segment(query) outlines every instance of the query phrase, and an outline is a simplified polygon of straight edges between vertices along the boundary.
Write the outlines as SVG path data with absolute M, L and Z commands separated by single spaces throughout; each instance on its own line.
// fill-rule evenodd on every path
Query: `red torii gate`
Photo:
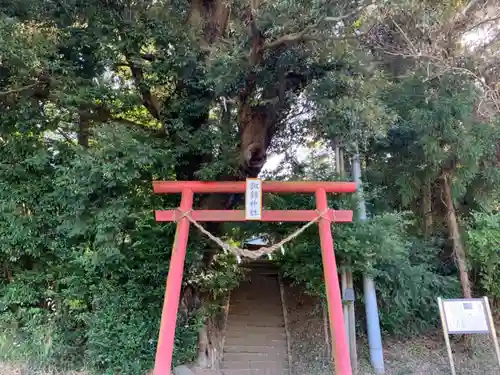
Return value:
M 156 355 L 154 375 L 170 375 L 177 315 L 179 304 L 184 265 L 190 225 L 189 215 L 194 220 L 201 222 L 245 221 L 245 212 L 241 210 L 192 210 L 194 193 L 245 193 L 247 182 L 154 181 L 153 186 L 154 192 L 159 194 L 182 193 L 180 208 L 173 210 L 155 210 L 156 221 L 163 222 L 177 221 L 177 226 L 167 280 Z M 283 193 L 315 193 L 317 210 L 271 210 L 262 212 L 261 221 L 272 222 L 310 222 L 321 216 L 318 221 L 327 298 L 331 337 L 334 349 L 333 356 L 337 375 L 352 375 L 349 350 L 343 318 L 343 309 L 331 229 L 331 222 L 352 222 L 353 212 L 349 210 L 333 210 L 328 208 L 327 193 L 352 193 L 356 191 L 356 182 L 282 182 L 262 181 L 262 192 Z

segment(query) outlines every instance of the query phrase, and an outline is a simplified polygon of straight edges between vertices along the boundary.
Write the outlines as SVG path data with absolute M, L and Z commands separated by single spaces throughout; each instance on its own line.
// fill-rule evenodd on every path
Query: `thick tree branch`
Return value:
M 163 129 L 149 127 L 124 118 L 122 118 L 112 114 L 110 109 L 103 104 L 89 103 L 81 105 L 79 112 L 79 119 L 77 137 L 78 143 L 84 147 L 88 147 L 91 126 L 96 123 L 107 123 L 111 122 L 122 125 L 130 129 L 137 130 L 141 130 L 148 133 L 157 138 L 163 138 L 167 136 Z
M 390 19 L 404 38 L 408 45 L 410 49 L 413 54 L 418 54 L 418 50 L 417 49 L 408 36 L 397 22 L 392 18 Z
M 359 33 L 348 35 L 336 37 L 330 37 L 326 36 L 322 37 L 318 36 L 305 34 L 306 35 L 299 35 L 299 33 L 285 35 L 272 42 L 266 44 L 260 49 L 263 50 L 274 49 L 282 46 L 287 45 L 287 46 L 300 43 L 311 42 L 339 41 L 354 39 L 358 39 L 363 37 L 367 35 L 367 33 Z
M 466 16 L 469 11 L 478 4 L 479 1 L 482 1 L 480 0 L 471 0 L 464 8 L 461 13 L 461 16 Z
M 329 17 L 325 16 L 321 17 L 315 22 L 307 26 L 301 31 L 284 35 L 270 42 L 264 44 L 260 49 L 263 50 L 274 49 L 286 45 L 294 44 L 309 41 L 313 41 L 322 39 L 345 40 L 343 39 L 357 38 L 361 36 L 361 34 L 355 35 L 348 35 L 343 37 L 325 38 L 320 38 L 310 34 L 316 29 L 317 29 L 322 22 L 337 23 L 354 16 L 368 7 L 375 4 L 373 1 L 367 4 L 360 5 L 350 12 L 336 17 Z
M 158 101 L 154 95 L 151 92 L 150 88 L 145 84 L 144 79 L 143 69 L 134 62 L 133 57 L 129 56 L 128 58 L 129 64 L 130 69 L 136 85 L 141 95 L 142 100 L 143 104 L 153 117 L 160 121 L 161 117 L 161 109 Z
M 155 128 L 149 127 L 139 123 L 126 119 L 114 116 L 109 117 L 109 121 L 116 123 L 121 124 L 131 129 L 136 130 L 141 130 L 149 133 L 155 137 L 162 138 L 166 137 L 166 134 L 164 130 L 159 128 Z
M 492 106 L 496 114 L 500 114 L 500 90 L 497 89 L 495 83 L 488 82 L 484 75 L 479 71 L 473 70 L 460 66 L 456 66 L 453 61 L 450 61 L 434 55 L 430 55 L 417 52 L 416 54 L 410 53 L 406 53 L 402 51 L 391 51 L 381 48 L 380 50 L 387 55 L 398 56 L 405 58 L 411 59 L 419 63 L 426 63 L 428 70 L 428 79 L 441 76 L 449 72 L 459 74 L 467 75 L 471 77 L 476 84 L 480 85 L 483 91 L 481 100 L 478 105 L 478 110 L 481 115 L 486 116 L 486 112 L 482 112 L 482 107 L 487 103 Z M 436 73 L 431 74 L 429 69 L 431 66 L 436 69 Z
M 475 24 L 468 29 L 467 30 L 466 32 L 469 32 L 482 26 L 488 23 L 492 23 L 500 20 L 500 15 L 498 15 L 498 16 L 485 19 Z
M 57 129 L 57 133 L 63 137 L 68 143 L 74 143 L 74 140 L 65 132 L 61 129 Z
M 365 4 L 360 5 L 350 12 L 340 16 L 334 17 L 326 17 L 325 16 L 324 21 L 329 22 L 339 22 L 354 16 L 370 6 L 374 5 L 376 4 L 375 0 L 370 2 Z
M 457 36 L 467 31 L 467 26 L 474 16 L 474 15 L 481 6 L 485 6 L 488 0 L 471 0 L 462 10 L 455 13 L 448 22 L 444 23 L 443 27 L 441 29 L 441 33 L 448 36 L 447 40 L 453 40 Z
M 4 96 L 3 97 L 23 92 L 33 89 L 31 94 L 34 98 L 39 99 L 47 99 L 49 95 L 49 89 L 52 83 L 51 76 L 46 72 L 40 72 L 36 78 L 36 82 L 21 87 L 8 90 L 0 92 L 0 97 Z
M 156 60 L 157 56 L 151 53 L 145 53 L 147 54 L 142 54 L 140 55 L 142 59 L 152 62 Z
M 308 34 L 317 27 L 317 23 L 313 25 L 310 25 L 300 32 L 296 33 L 292 33 L 282 36 L 275 40 L 264 44 L 261 48 L 261 51 L 271 49 L 275 49 L 284 45 L 296 44 L 302 42 L 309 41 L 318 40 L 318 38 L 314 36 Z
M 491 47 L 495 44 L 499 42 L 500 42 L 500 32 L 499 30 L 491 39 L 491 40 L 484 44 L 480 46 L 475 50 L 477 54 L 482 55 L 480 54 L 484 53 Z
M 6 96 L 21 92 L 34 88 L 40 84 L 38 82 L 32 84 L 17 88 L 4 91 L 0 91 L 0 96 Z

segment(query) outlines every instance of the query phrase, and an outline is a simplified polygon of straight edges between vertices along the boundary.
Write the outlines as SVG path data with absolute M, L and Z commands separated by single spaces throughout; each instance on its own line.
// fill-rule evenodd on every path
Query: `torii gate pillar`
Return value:
M 189 233 L 190 220 L 185 216 L 188 212 L 193 219 L 200 222 L 205 221 L 245 221 L 245 212 L 234 210 L 192 210 L 194 193 L 243 193 L 247 187 L 245 182 L 158 181 L 153 183 L 154 193 L 183 193 L 179 210 L 155 211 L 156 221 L 177 221 L 177 226 L 167 280 L 155 362 L 154 375 L 171 375 L 171 370 L 176 322 L 181 290 L 182 279 Z M 273 182 L 263 181 L 262 192 L 287 193 L 315 193 L 317 210 L 263 211 L 261 221 L 273 222 L 306 222 L 314 220 L 320 212 L 321 216 L 318 222 L 321 246 L 332 345 L 335 350 L 332 351 L 336 375 L 352 375 L 349 347 L 344 326 L 343 309 L 331 229 L 331 222 L 352 222 L 353 211 L 328 209 L 327 193 L 352 193 L 356 191 L 356 183 L 346 182 Z

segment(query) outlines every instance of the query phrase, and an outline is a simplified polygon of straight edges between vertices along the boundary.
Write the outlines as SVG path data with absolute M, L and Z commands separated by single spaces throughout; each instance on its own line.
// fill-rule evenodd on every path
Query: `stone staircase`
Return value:
M 287 336 L 278 276 L 275 268 L 266 261 L 256 261 L 249 264 L 248 281 L 244 281 L 231 295 L 225 335 L 222 369 L 222 375 L 290 375 Z

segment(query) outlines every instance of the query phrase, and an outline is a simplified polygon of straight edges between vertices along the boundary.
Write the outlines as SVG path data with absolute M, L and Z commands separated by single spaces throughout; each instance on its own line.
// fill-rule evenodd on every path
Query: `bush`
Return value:
M 335 226 L 335 250 L 340 268 L 348 264 L 357 281 L 356 285 L 358 301 L 362 303 L 361 275 L 366 274 L 375 278 L 378 294 L 382 329 L 392 333 L 404 334 L 431 328 L 438 323 L 437 298 L 459 295 L 459 286 L 455 278 L 439 275 L 437 257 L 439 249 L 424 243 L 417 238 L 413 238 L 407 235 L 409 222 L 406 214 L 387 214 L 374 217 L 368 222 Z M 316 295 L 324 295 L 323 271 L 318 233 L 311 232 L 307 239 L 288 245 L 286 254 L 278 259 L 283 275 L 304 286 L 309 293 Z
M 375 279 L 377 288 L 381 323 L 382 329 L 398 335 L 420 333 L 426 330 L 434 328 L 439 322 L 439 313 L 437 303 L 437 297 L 450 298 L 460 296 L 460 287 L 456 276 L 444 276 L 439 273 L 438 255 L 441 250 L 416 238 L 408 238 L 404 256 L 394 259 L 389 259 L 376 265 Z
M 154 196 L 150 182 L 160 176 L 167 179 L 171 176 L 172 162 L 168 148 L 141 134 L 119 131 L 108 125 L 95 136 L 95 145 L 87 151 L 58 142 L 56 155 L 49 153 L 43 138 L 12 137 L 0 151 L 0 159 L 13 164 L 17 168 L 0 168 L 0 265 L 0 323 L 6 334 L 5 341 L 14 341 L 20 348 L 9 354 L 12 359 L 27 358 L 39 364 L 85 365 L 96 373 L 115 373 L 136 375 L 153 366 L 166 278 L 176 224 L 161 224 L 154 221 L 153 208 L 177 207 L 179 196 Z M 210 289 L 214 301 L 237 284 L 239 275 L 234 259 L 219 256 L 213 270 L 203 270 L 201 249 L 206 243 L 198 238 L 189 244 L 183 281 L 203 291 Z M 198 329 L 212 306 L 180 318 L 175 340 L 174 363 L 188 362 L 196 357 Z M 24 153 L 15 152 L 20 147 Z
M 467 235 L 469 257 L 473 268 L 479 273 L 480 277 L 479 282 L 482 289 L 488 296 L 496 301 L 500 301 L 500 283 L 498 279 L 500 272 L 500 213 L 481 213 L 477 212 L 472 215 L 472 219 L 468 226 Z

